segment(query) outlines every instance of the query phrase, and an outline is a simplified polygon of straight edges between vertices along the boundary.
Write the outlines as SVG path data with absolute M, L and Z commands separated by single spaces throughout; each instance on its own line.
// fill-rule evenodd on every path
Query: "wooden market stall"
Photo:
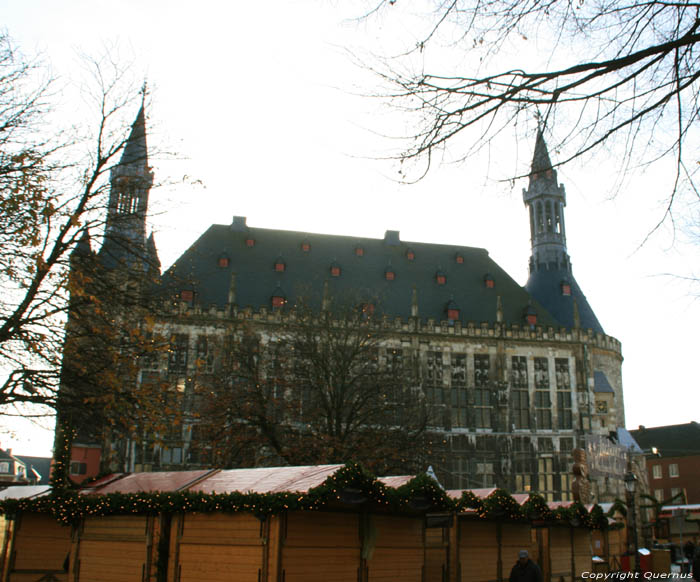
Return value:
M 2 567 L 2 580 L 8 582 L 33 582 L 45 576 L 61 582 L 68 580 L 69 555 L 71 547 L 71 527 L 60 525 L 51 515 L 40 513 L 22 513 L 10 519 L 3 518 L 2 553 L 0 560 Z M 45 486 L 15 486 L 0 492 L 0 499 L 32 499 L 48 494 L 49 488 Z
M 40 504 L 23 504 L 6 522 L 2 556 L 4 568 L 1 582 L 34 582 L 42 578 L 69 582 L 182 582 L 235 580 L 245 582 L 389 582 L 501 582 L 506 581 L 520 549 L 528 549 L 533 559 L 541 565 L 547 582 L 575 582 L 591 564 L 590 530 L 550 520 L 533 528 L 522 506 L 528 498 L 493 489 L 445 493 L 436 482 L 424 476 L 375 479 L 354 466 L 328 465 L 315 466 L 112 475 L 74 494 L 64 513 Z M 72 526 L 59 526 L 57 515 Z

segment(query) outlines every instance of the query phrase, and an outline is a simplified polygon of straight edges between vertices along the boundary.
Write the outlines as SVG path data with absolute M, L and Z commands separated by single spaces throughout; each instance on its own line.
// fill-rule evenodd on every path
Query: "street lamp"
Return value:
M 624 477 L 624 483 L 628 499 L 628 506 L 630 517 L 627 524 L 631 526 L 633 537 L 633 542 L 635 559 L 634 564 L 635 572 L 640 572 L 640 559 L 638 549 L 638 540 L 636 524 L 635 497 L 637 479 L 635 475 L 632 471 L 628 471 Z

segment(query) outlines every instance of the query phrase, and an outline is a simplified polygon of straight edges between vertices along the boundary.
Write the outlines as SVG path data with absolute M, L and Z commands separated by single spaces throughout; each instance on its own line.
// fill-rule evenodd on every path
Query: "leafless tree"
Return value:
M 200 379 L 199 432 L 215 462 L 222 465 L 280 463 L 298 464 L 358 461 L 373 469 L 385 472 L 418 470 L 422 460 L 420 442 L 426 435 L 427 416 L 416 367 L 411 357 L 386 343 L 386 337 L 372 315 L 359 308 L 332 309 L 318 313 L 302 305 L 295 308 L 295 316 L 271 335 L 264 330 L 244 329 L 226 340 L 223 364 L 212 377 Z
M 534 125 L 554 127 L 559 165 L 600 149 L 606 144 L 617 149 L 622 172 L 657 162 L 658 171 L 669 171 L 665 218 L 672 217 L 678 195 L 688 195 L 697 202 L 697 122 L 700 109 L 698 98 L 698 54 L 695 46 L 700 40 L 700 4 L 687 2 L 595 0 L 556 1 L 522 0 L 429 0 L 424 29 L 416 33 L 417 41 L 402 54 L 375 67 L 392 88 L 387 95 L 413 118 L 414 132 L 407 136 L 407 146 L 398 154 L 402 161 L 420 162 L 408 178 L 425 175 L 435 154 L 452 145 L 452 156 L 463 160 L 490 142 L 503 128 L 519 128 L 534 136 Z M 462 49 L 460 71 L 443 73 L 435 63 L 426 67 L 429 55 L 447 41 L 455 48 Z M 406 5 L 400 0 L 382 0 L 374 4 L 365 18 L 391 17 Z M 509 48 L 508 61 L 502 58 L 504 46 Z M 538 47 L 548 44 L 546 52 Z

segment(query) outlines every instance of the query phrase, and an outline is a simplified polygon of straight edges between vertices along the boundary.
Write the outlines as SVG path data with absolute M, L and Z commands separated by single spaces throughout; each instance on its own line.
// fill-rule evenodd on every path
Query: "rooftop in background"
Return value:
M 645 453 L 650 453 L 655 447 L 662 457 L 687 456 L 700 455 L 700 424 L 694 420 L 689 423 L 684 424 L 654 427 L 646 427 L 640 425 L 639 429 L 629 431 Z

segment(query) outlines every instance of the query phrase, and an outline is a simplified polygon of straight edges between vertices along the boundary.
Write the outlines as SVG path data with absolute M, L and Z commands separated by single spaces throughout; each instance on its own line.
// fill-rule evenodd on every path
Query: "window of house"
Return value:
M 306 241 L 305 241 L 301 243 L 301 250 L 304 252 L 309 252 L 310 250 L 310 243 Z
M 561 493 L 561 501 L 573 501 L 572 487 L 573 475 L 566 473 L 560 473 Z
M 426 353 L 426 363 L 424 389 L 428 405 L 429 423 L 432 426 L 444 426 L 444 408 L 447 403 L 446 399 L 445 388 L 443 382 L 443 356 L 441 351 L 431 350 Z
M 492 462 L 476 462 L 476 470 L 477 482 L 483 487 L 489 487 L 493 486 L 494 482 L 494 466 Z
M 675 488 L 671 488 L 671 497 L 673 500 L 673 502 L 682 502 L 683 500 L 680 496 L 682 493 L 682 489 L 678 487 L 673 487 Z
M 550 388 L 548 365 L 548 359 L 539 357 L 534 359 L 535 389 L 535 411 L 537 419 L 537 429 L 552 429 L 552 414 L 551 410 L 552 406 Z
M 180 295 L 180 297 L 181 301 L 186 302 L 192 302 L 194 298 L 194 291 L 192 290 L 181 290 Z
M 564 358 L 555 358 L 555 373 L 557 392 L 557 405 L 558 429 L 572 429 L 572 399 L 568 359 Z
M 662 489 L 655 489 L 654 491 L 654 495 L 655 499 L 659 502 L 663 502 L 664 500 L 664 490 Z
M 548 501 L 554 501 L 554 482 L 553 459 L 549 457 L 538 459 L 538 493 L 542 495 Z
M 451 424 L 452 428 L 467 428 L 467 410 L 468 406 L 467 399 L 467 369 L 466 354 L 460 353 L 453 353 L 451 356 Z
M 490 363 L 489 355 L 483 354 L 474 354 L 474 383 L 475 387 L 474 394 L 474 404 L 475 428 L 491 428 L 491 406 L 489 385 Z
M 495 286 L 495 281 L 493 277 L 489 274 L 486 274 L 484 278 L 484 284 L 486 288 L 494 288 Z
M 271 304 L 273 308 L 277 308 L 282 307 L 286 304 L 286 298 L 282 296 L 276 295 L 271 297 Z
M 185 334 L 174 334 L 171 339 L 169 348 L 168 369 L 168 373 L 177 373 L 187 371 L 188 351 L 189 336 Z
M 390 268 L 388 268 L 385 272 L 385 279 L 389 281 L 391 281 L 395 280 L 395 272 Z
M 513 356 L 511 360 L 511 387 L 512 423 L 516 429 L 525 429 L 530 428 L 529 409 L 528 377 L 527 374 L 527 361 L 525 356 Z
M 672 463 L 668 465 L 669 473 L 669 477 L 674 478 L 679 477 L 679 468 L 677 463 Z
M 471 469 L 468 457 L 463 454 L 452 454 L 451 457 L 450 462 L 452 477 L 456 486 L 460 488 L 465 488 L 474 487 L 473 472 Z
M 218 266 L 221 268 L 225 268 L 229 266 L 230 262 L 230 261 L 229 257 L 225 256 L 221 256 L 218 260 Z
M 561 284 L 561 292 L 563 296 L 570 296 L 571 294 L 571 286 L 569 282 L 564 280 Z
M 182 447 L 167 447 L 162 449 L 161 454 L 161 464 L 182 464 Z
M 436 281 L 438 285 L 444 285 L 446 282 L 446 276 L 443 272 L 440 272 L 436 273 Z
M 197 338 L 196 354 L 197 360 L 197 368 L 202 372 L 209 373 L 213 372 L 214 366 L 214 360 L 209 339 L 203 335 Z
M 355 248 L 355 255 L 359 257 L 365 256 L 364 255 L 364 248 L 360 246 L 359 246 Z
M 409 249 L 408 251 L 407 249 L 406 256 L 407 260 L 412 261 L 415 259 L 415 253 L 413 250 Z
M 4 474 L 8 474 L 10 470 L 10 467 L 9 462 L 2 461 L 4 462 L 0 462 L 0 473 Z
M 459 264 L 463 264 L 464 263 L 464 259 L 463 255 L 459 254 L 456 254 L 455 257 L 455 262 Z
M 286 263 L 281 259 L 277 259 L 274 265 L 274 270 L 277 272 L 284 272 L 286 269 Z
M 516 474 L 515 479 L 515 492 L 525 493 L 529 493 L 532 488 L 532 476 L 529 474 Z
M 85 475 L 87 472 L 87 464 L 84 462 L 75 461 L 71 461 L 70 466 L 70 475 Z
M 652 466 L 652 475 L 653 479 L 661 479 L 662 477 L 662 466 L 658 464 Z

